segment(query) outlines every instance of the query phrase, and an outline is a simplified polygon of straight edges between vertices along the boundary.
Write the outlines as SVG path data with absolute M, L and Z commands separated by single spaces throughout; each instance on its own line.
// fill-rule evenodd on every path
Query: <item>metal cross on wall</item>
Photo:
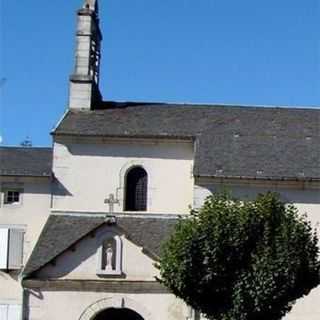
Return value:
M 104 203 L 109 205 L 109 212 L 112 213 L 114 212 L 114 204 L 119 204 L 119 200 L 117 199 L 115 199 L 114 194 L 110 194 L 109 197 L 104 200 Z

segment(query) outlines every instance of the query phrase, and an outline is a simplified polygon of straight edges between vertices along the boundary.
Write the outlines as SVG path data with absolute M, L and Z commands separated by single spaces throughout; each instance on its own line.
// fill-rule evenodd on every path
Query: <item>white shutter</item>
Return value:
M 7 269 L 8 263 L 8 246 L 9 230 L 4 228 L 0 228 L 0 269 Z M 1 317 L 0 319 L 1 320 Z
M 8 306 L 9 305 L 4 305 L 0 304 L 0 320 L 7 320 Z
M 6 319 L 11 320 L 20 320 L 21 306 L 22 305 L 8 305 L 8 318 Z
M 23 241 L 24 231 L 20 229 L 10 229 L 9 236 L 9 246 L 8 265 L 8 269 L 11 270 L 19 269 L 22 267 L 23 263 Z

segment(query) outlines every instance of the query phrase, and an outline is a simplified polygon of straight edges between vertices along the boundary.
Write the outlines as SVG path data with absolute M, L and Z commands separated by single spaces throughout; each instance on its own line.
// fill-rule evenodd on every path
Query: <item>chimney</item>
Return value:
M 99 25 L 98 8 L 98 0 L 86 0 L 83 7 L 77 13 L 76 51 L 75 54 L 75 65 L 74 72 L 70 77 L 69 102 L 69 108 L 74 109 L 82 109 L 89 110 L 94 108 L 94 106 L 102 100 L 101 94 L 99 88 L 99 80 L 100 64 L 101 50 L 100 45 L 102 40 L 102 36 Z

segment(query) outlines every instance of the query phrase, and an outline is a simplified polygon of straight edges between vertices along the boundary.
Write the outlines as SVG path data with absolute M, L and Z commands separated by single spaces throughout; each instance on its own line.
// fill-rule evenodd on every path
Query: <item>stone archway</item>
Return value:
M 112 310 L 118 316 L 120 311 L 116 311 L 125 309 L 133 312 L 132 316 L 135 314 L 141 317 L 135 318 L 131 319 L 133 320 L 156 320 L 153 316 L 146 308 L 135 301 L 135 300 L 125 297 L 117 296 L 119 297 L 105 298 L 97 301 L 92 304 L 86 308 L 80 316 L 79 320 L 97 320 L 96 318 L 100 313 L 107 312 L 106 310 Z M 115 320 L 122 319 L 121 317 L 117 317 L 116 316 Z M 131 320 L 129 316 L 128 320 Z M 128 315 L 130 316 L 130 311 Z M 127 320 L 125 317 L 124 320 Z
M 95 316 L 93 320 L 120 320 L 118 319 L 125 320 L 144 320 L 139 314 L 134 311 L 130 309 L 125 308 L 119 309 L 113 308 L 109 308 L 100 312 Z

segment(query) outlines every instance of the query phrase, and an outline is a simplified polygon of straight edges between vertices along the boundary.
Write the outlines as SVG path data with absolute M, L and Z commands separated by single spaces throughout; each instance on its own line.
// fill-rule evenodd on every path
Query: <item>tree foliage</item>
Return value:
M 208 197 L 200 211 L 193 211 L 190 218 L 180 219 L 173 234 L 163 247 L 159 266 L 162 283 L 166 286 L 177 296 L 183 299 L 186 303 L 213 320 L 279 320 L 290 310 L 295 300 L 307 294 L 320 283 L 320 269 L 318 241 L 316 233 L 304 216 L 300 216 L 294 206 L 282 203 L 274 193 L 257 196 L 255 201 L 241 201 L 232 199 L 229 195 L 219 194 Z

